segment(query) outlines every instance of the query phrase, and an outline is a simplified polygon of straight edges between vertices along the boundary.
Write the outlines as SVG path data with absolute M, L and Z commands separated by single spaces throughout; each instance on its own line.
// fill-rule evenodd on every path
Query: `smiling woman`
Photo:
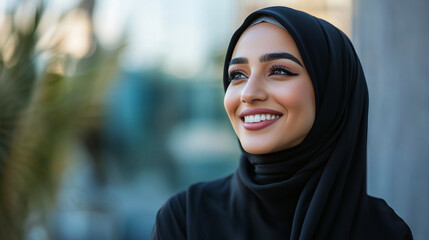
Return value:
M 315 116 L 315 98 L 311 80 L 305 67 L 301 64 L 302 59 L 291 35 L 280 27 L 270 23 L 263 22 L 247 29 L 241 36 L 234 49 L 233 57 L 229 65 L 229 77 L 230 85 L 227 90 L 224 100 L 224 104 L 230 120 L 244 150 L 249 153 L 260 154 L 274 152 L 293 147 L 301 142 L 306 136 L 312 127 Z M 277 133 L 288 133 L 283 135 Z
M 411 232 L 406 223 L 381 199 L 368 196 L 366 189 L 366 159 L 368 100 L 366 81 L 358 58 L 351 43 L 344 33 L 325 21 L 287 7 L 272 7 L 259 10 L 249 15 L 232 37 L 226 54 L 223 83 L 226 91 L 224 105 L 234 130 L 238 137 L 242 153 L 238 170 L 229 176 L 213 181 L 194 184 L 187 190 L 171 198 L 159 211 L 151 239 L 291 239 L 296 240 L 325 239 L 335 240 L 354 239 L 412 239 Z

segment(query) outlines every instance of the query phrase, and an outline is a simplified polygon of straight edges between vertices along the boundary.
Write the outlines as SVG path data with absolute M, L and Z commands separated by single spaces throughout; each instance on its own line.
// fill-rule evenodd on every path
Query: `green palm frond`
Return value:
M 117 71 L 119 55 L 123 49 L 122 45 L 115 50 L 107 51 L 98 45 L 93 35 L 90 36 L 93 51 L 89 54 L 77 57 L 61 51 L 61 43 L 66 37 L 61 38 L 48 49 L 42 50 L 50 52 L 52 57 L 42 72 L 36 71 L 35 66 L 39 54 L 35 49 L 39 36 L 36 32 L 40 18 L 43 13 L 43 6 L 40 4 L 36 12 L 30 33 L 21 34 L 13 24 L 9 34 L 16 46 L 13 50 L 13 56 L 7 55 L 5 60 L 5 51 L 10 51 L 2 46 L 0 50 L 4 59 L 0 63 L 0 222 L 0 239 L 23 239 L 26 229 L 26 221 L 31 213 L 38 213 L 41 217 L 42 224 L 55 200 L 55 193 L 61 181 L 64 170 L 72 161 L 71 154 L 76 142 L 80 140 L 79 136 L 92 129 L 98 128 L 102 121 L 105 95 Z M 72 9 L 68 14 L 77 9 Z

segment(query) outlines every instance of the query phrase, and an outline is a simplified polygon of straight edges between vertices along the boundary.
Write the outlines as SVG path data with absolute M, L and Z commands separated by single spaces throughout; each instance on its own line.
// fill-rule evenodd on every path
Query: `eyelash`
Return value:
M 285 66 L 279 65 L 273 65 L 272 67 L 271 65 L 269 76 L 276 75 L 283 75 L 292 76 L 296 76 L 299 74 L 289 71 Z M 245 74 L 238 70 L 233 70 L 229 75 L 229 80 L 230 82 L 246 78 Z M 275 71 L 281 71 L 286 73 L 284 74 L 274 74 Z M 239 75 L 243 75 L 245 77 L 235 78 Z
M 235 70 L 233 72 L 232 70 L 230 74 L 229 75 L 229 82 L 230 82 L 242 79 L 246 77 L 245 74 L 244 75 L 241 71 Z M 238 76 L 237 75 L 243 75 L 244 77 L 239 78 L 235 78 Z
M 281 75 L 296 76 L 299 74 L 292 72 L 285 67 L 286 66 L 278 65 L 273 65 L 270 70 L 270 72 L 269 76 L 274 75 L 279 75 L 279 74 L 275 74 L 272 72 L 280 70 L 281 71 L 285 72 L 285 74 L 280 74 Z

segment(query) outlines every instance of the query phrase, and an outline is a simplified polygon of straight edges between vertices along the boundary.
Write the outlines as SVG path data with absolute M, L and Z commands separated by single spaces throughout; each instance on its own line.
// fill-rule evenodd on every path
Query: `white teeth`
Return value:
M 252 123 L 264 121 L 269 120 L 275 119 L 280 117 L 279 115 L 261 114 L 258 114 L 254 115 L 250 115 L 244 116 L 244 119 L 246 123 Z

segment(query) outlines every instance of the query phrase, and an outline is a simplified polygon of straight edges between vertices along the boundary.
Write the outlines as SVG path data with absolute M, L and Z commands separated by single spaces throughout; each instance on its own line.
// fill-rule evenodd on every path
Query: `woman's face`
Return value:
M 315 98 L 312 83 L 295 43 L 289 33 L 283 29 L 273 24 L 263 22 L 248 28 L 241 36 L 234 49 L 228 71 L 231 83 L 227 89 L 224 101 L 224 105 L 233 127 L 245 151 L 254 154 L 261 154 L 274 152 L 290 148 L 302 142 L 312 127 L 315 117 Z

